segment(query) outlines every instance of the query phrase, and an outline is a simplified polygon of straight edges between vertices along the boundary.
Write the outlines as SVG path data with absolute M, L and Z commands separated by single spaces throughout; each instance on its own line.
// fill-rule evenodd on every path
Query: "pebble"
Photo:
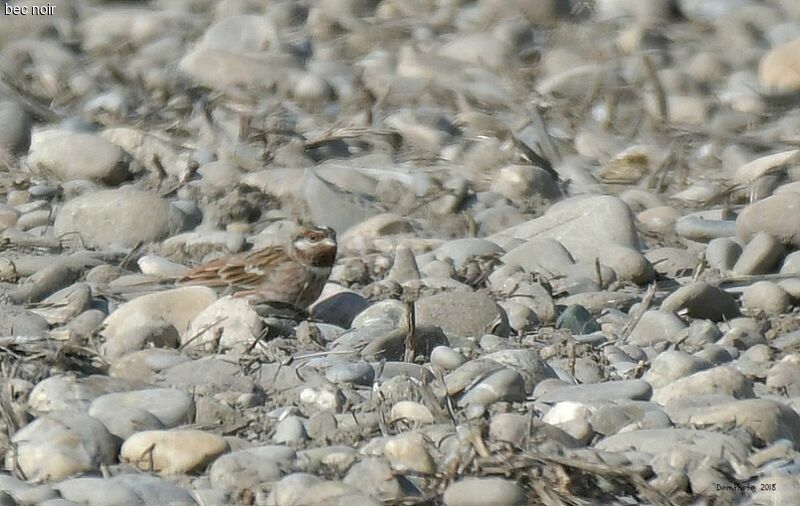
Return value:
M 6 455 L 6 468 L 17 465 L 29 480 L 59 480 L 85 472 L 97 472 L 101 464 L 110 465 L 116 460 L 118 443 L 101 422 L 81 412 L 70 410 L 55 410 L 38 418 L 15 433 L 11 441 L 16 444 L 15 465 L 10 453 Z
M 140 296 L 120 306 L 106 319 L 103 335 L 106 339 L 111 340 L 123 333 L 137 328 L 145 322 L 162 321 L 172 325 L 181 335 L 185 334 L 187 327 L 192 320 L 206 308 L 216 301 L 216 294 L 212 289 L 201 286 L 190 286 Z
M 98 248 L 131 248 L 140 243 L 148 243 L 162 239 L 181 230 L 184 226 L 182 214 L 165 200 L 146 192 L 124 188 L 98 191 L 79 196 L 66 202 L 55 218 L 54 231 L 56 236 L 77 235 L 85 246 Z
M 234 298 L 230 296 L 225 296 L 215 301 L 206 307 L 192 319 L 182 336 L 181 344 L 185 347 L 201 348 L 210 351 L 246 350 L 251 349 L 263 330 L 262 320 L 251 304 L 244 298 Z
M 444 370 L 448 371 L 456 369 L 468 360 L 460 353 L 447 346 L 437 346 L 432 351 L 430 356 L 431 364 Z
M 480 506 L 488 502 L 495 505 L 514 506 L 525 504 L 527 497 L 522 489 L 512 481 L 500 478 L 473 478 L 469 477 L 455 482 L 448 486 L 443 495 L 443 501 L 446 506 Z
M 272 438 L 276 443 L 289 444 L 294 444 L 301 443 L 308 438 L 303 421 L 300 417 L 294 416 L 287 416 L 276 425 L 274 434 Z
M 417 308 L 416 321 L 418 326 L 434 325 L 440 327 L 447 336 L 480 336 L 487 333 L 493 333 L 504 337 L 509 335 L 509 328 L 507 318 L 502 308 L 488 296 L 478 293 L 462 293 L 448 292 L 420 298 L 417 302 Z
M 647 382 L 640 380 L 623 380 L 621 381 L 609 381 L 597 384 L 581 385 L 563 385 L 540 394 L 534 390 L 534 397 L 540 402 L 561 402 L 565 401 L 580 402 L 627 399 L 634 400 L 649 400 L 653 392 L 652 387 Z
M 682 458 L 687 464 L 700 462 L 705 459 L 721 464 L 726 462 L 729 458 L 741 459 L 746 458 L 747 452 L 745 444 L 731 436 L 707 430 L 700 430 L 676 428 L 666 428 L 664 429 L 654 429 L 638 430 L 617 434 L 604 439 L 595 445 L 596 449 L 614 452 L 621 451 L 624 447 L 625 451 L 645 451 L 652 458 L 663 456 L 672 455 L 676 458 Z M 718 450 L 724 446 L 728 453 L 722 455 Z
M 214 488 L 225 490 L 238 493 L 264 483 L 277 482 L 283 474 L 281 466 L 290 466 L 297 453 L 293 450 L 284 446 L 277 445 L 275 446 L 259 446 L 231 452 L 221 456 L 214 461 L 209 470 L 209 480 Z
M 776 238 L 764 232 L 759 232 L 748 242 L 732 269 L 734 273 L 747 275 L 754 274 L 763 274 L 772 272 L 779 263 L 784 254 L 784 248 L 781 242 Z
M 708 244 L 705 254 L 705 259 L 710 267 L 718 270 L 723 273 L 732 270 L 742 252 L 742 247 L 732 239 L 726 237 L 713 239 Z
M 398 247 L 395 253 L 394 261 L 392 267 L 387 275 L 386 279 L 400 283 L 420 279 L 420 273 L 412 251 L 406 247 Z
M 434 423 L 435 419 L 430 410 L 424 405 L 420 403 L 412 401 L 401 401 L 394 404 L 390 412 L 390 420 L 393 422 L 400 420 L 404 420 L 410 423 L 427 424 Z
M 796 56 L 798 49 L 800 49 L 800 39 L 796 39 L 784 43 L 775 47 L 762 57 L 758 67 L 758 72 L 759 84 L 771 92 L 778 93 L 788 93 L 800 90 L 800 80 L 796 77 L 798 66 L 798 62 Z
M 167 428 L 171 428 L 190 423 L 194 417 L 194 402 L 190 396 L 177 389 L 159 388 L 107 394 L 94 399 L 89 407 L 88 413 L 98 419 L 125 408 L 137 408 L 148 412 L 153 415 Z
M 758 281 L 747 287 L 743 290 L 741 301 L 743 309 L 753 311 L 762 311 L 770 315 L 779 315 L 786 312 L 790 305 L 790 298 L 786 291 L 776 283 L 769 281 Z
M 754 397 L 752 382 L 730 366 L 719 366 L 704 370 L 674 380 L 666 385 L 655 390 L 653 397 L 653 401 L 659 404 L 664 405 L 673 400 L 690 396 L 714 394 L 730 395 L 738 399 L 743 398 L 750 398 Z
M 37 383 L 28 396 L 28 406 L 38 414 L 43 414 L 58 410 L 76 409 L 82 411 L 86 411 L 95 399 L 106 394 L 127 391 L 135 388 L 140 385 L 135 381 L 97 375 L 81 377 L 70 374 L 52 376 Z
M 685 310 L 687 315 L 695 318 L 708 319 L 714 321 L 733 318 L 739 315 L 739 308 L 733 296 L 719 287 L 703 282 L 693 282 L 676 290 L 661 303 L 662 310 L 674 312 Z
M 641 317 L 628 338 L 628 343 L 635 344 L 641 346 L 650 346 L 664 341 L 671 342 L 676 342 L 683 334 L 687 324 L 671 311 L 659 310 L 647 310 Z
M 329 504 L 335 506 L 345 506 L 349 504 L 357 504 L 367 506 L 379 506 L 380 502 L 361 492 L 355 487 L 342 482 L 321 480 L 315 476 L 303 473 L 295 473 L 286 476 L 276 484 L 267 498 L 266 505 L 271 506 L 290 506 L 302 504 Z
M 51 177 L 61 181 L 78 180 L 87 180 L 111 186 L 117 185 L 129 178 L 128 164 L 124 151 L 117 146 L 94 134 L 65 132 L 44 132 L 34 135 L 28 163 L 32 172 L 40 176 Z
M 380 459 L 370 458 L 356 463 L 349 469 L 343 480 L 344 483 L 352 486 L 360 490 L 381 501 L 394 501 L 401 500 L 405 494 L 399 479 L 389 464 Z
M 177 348 L 180 344 L 180 336 L 174 325 L 160 319 L 155 319 L 145 322 L 140 326 L 127 328 L 110 336 L 104 344 L 102 350 L 105 356 L 111 359 L 115 359 L 132 352 L 144 349 L 151 346 L 157 348 Z
M 408 432 L 390 438 L 384 445 L 383 454 L 389 462 L 393 470 L 402 473 L 410 473 L 428 475 L 433 474 L 436 470 L 436 465 L 428 450 L 428 445 L 424 438 L 421 434 L 413 432 Z
M 642 378 L 654 387 L 652 388 L 658 388 L 667 385 L 680 378 L 685 377 L 697 372 L 711 368 L 714 364 L 700 357 L 694 356 L 679 350 L 668 350 L 658 355 L 653 361 L 651 367 Z
M 585 307 L 578 305 L 570 305 L 560 314 L 556 322 L 556 328 L 561 328 L 569 330 L 574 334 L 589 334 L 600 330 L 600 326 Z
M 736 222 L 736 230 L 739 237 L 748 243 L 757 233 L 762 232 L 768 233 L 781 241 L 785 244 L 794 246 L 796 248 L 800 247 L 800 225 L 792 217 L 800 207 L 800 194 L 792 192 L 785 192 L 776 194 L 749 205 L 739 215 Z
M 221 437 L 217 435 L 197 430 L 183 430 L 161 431 L 156 430 L 139 432 L 125 440 L 120 450 L 120 459 L 133 465 L 144 471 L 153 471 L 165 475 L 202 471 L 207 465 L 229 449 L 228 443 Z
M 800 438 L 800 416 L 788 406 L 776 401 L 764 399 L 746 399 L 715 402 L 708 405 L 676 407 L 666 406 L 666 411 L 671 419 L 680 424 L 691 424 L 702 427 L 730 427 L 743 430 L 768 445 L 782 439 L 797 442 Z
M 138 474 L 123 474 L 109 478 L 83 477 L 75 478 L 63 481 L 56 487 L 62 498 L 77 504 L 87 504 L 91 506 L 108 505 L 140 504 L 165 504 L 187 506 L 197 504 L 188 492 L 176 485 L 157 477 Z
M 477 238 L 467 238 L 465 239 L 457 239 L 446 242 L 433 251 L 435 258 L 440 259 L 449 258 L 453 263 L 456 269 L 461 268 L 468 259 L 475 257 L 498 255 L 504 253 L 503 248 L 490 240 Z

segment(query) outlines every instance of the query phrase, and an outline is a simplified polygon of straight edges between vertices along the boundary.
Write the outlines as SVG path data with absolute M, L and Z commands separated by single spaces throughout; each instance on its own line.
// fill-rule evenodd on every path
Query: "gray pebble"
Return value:
M 736 221 L 705 219 L 694 216 L 686 216 L 679 219 L 676 223 L 676 233 L 682 237 L 695 241 L 702 242 L 708 242 L 714 239 L 732 237 L 736 236 Z
M 730 395 L 736 398 L 752 398 L 754 394 L 751 382 L 743 375 L 730 366 L 719 366 L 701 371 L 678 379 L 656 390 L 652 399 L 659 404 L 664 405 L 672 400 L 688 396 L 711 394 L 721 394 Z
M 668 296 L 662 303 L 662 310 L 677 312 L 685 309 L 688 315 L 697 318 L 719 321 L 732 318 L 739 315 L 739 311 L 736 301 L 732 295 L 719 287 L 703 282 L 694 282 L 680 288 Z
M 443 501 L 446 506 L 482 506 L 489 504 L 500 506 L 516 506 L 526 504 L 526 494 L 515 482 L 499 478 L 475 478 L 469 477 L 453 483 L 444 491 Z
M 288 416 L 277 423 L 272 439 L 277 443 L 290 444 L 303 442 L 308 438 L 303 421 L 300 417 L 294 416 Z
M 644 346 L 650 345 L 664 341 L 673 342 L 677 341 L 686 328 L 686 324 L 678 317 L 674 313 L 662 310 L 648 310 L 642 316 L 634 328 L 628 339 L 628 343 Z
M 51 412 L 38 418 L 15 433 L 11 440 L 17 445 L 16 455 L 17 463 L 27 478 L 37 480 L 60 480 L 84 472 L 98 471 L 101 464 L 112 464 L 116 459 L 118 443 L 101 422 L 85 414 L 72 410 L 64 410 Z
M 550 403 L 567 401 L 580 402 L 627 399 L 632 400 L 649 400 L 653 392 L 650 384 L 642 380 L 624 380 L 622 381 L 610 381 L 602 383 L 585 385 L 565 385 L 550 389 L 546 392 L 540 394 L 539 389 L 533 392 L 537 401 Z
M 351 383 L 361 385 L 371 385 L 375 377 L 375 371 L 369 363 L 363 361 L 354 363 L 348 362 L 344 362 L 334 363 L 331 367 L 327 369 L 325 375 L 327 380 L 333 383 Z
M 759 232 L 748 242 L 735 264 L 733 268 L 734 272 L 740 274 L 765 274 L 773 271 L 778 264 L 784 252 L 783 244 L 779 240 L 773 236 L 764 232 Z
M 447 346 L 437 346 L 432 350 L 430 360 L 431 360 L 431 364 L 446 371 L 454 370 L 466 362 L 466 358 L 460 353 Z
M 790 298 L 786 291 L 777 284 L 770 281 L 759 281 L 747 287 L 743 291 L 741 300 L 743 309 L 753 311 L 762 311 L 767 314 L 772 315 L 779 315 L 787 311 L 790 305 Z

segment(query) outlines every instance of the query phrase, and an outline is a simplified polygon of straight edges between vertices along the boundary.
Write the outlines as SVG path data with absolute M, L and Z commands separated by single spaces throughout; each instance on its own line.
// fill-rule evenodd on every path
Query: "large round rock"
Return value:
M 55 235 L 75 234 L 79 235 L 85 246 L 102 248 L 113 247 L 132 247 L 141 242 L 147 243 L 159 240 L 181 230 L 183 226 L 182 214 L 165 200 L 149 193 L 124 188 L 120 189 L 99 191 L 80 196 L 66 203 L 56 218 L 54 227 Z

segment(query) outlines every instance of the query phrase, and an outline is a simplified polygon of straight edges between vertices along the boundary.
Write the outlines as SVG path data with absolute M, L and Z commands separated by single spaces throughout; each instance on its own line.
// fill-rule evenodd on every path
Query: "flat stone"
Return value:
M 155 389 L 136 390 L 125 392 L 106 394 L 95 399 L 89 408 L 89 414 L 102 419 L 102 413 L 109 413 L 124 408 L 139 408 L 152 414 L 167 428 L 172 428 L 184 424 L 191 423 L 194 417 L 194 403 L 191 397 L 180 390 L 165 388 L 153 388 Z
M 709 242 L 715 239 L 722 238 L 732 237 L 736 235 L 736 223 L 730 220 L 726 220 L 712 219 L 689 215 L 678 219 L 676 223 L 675 230 L 678 235 L 687 239 L 698 242 Z
M 505 313 L 496 302 L 486 295 L 479 293 L 442 293 L 420 298 L 417 302 L 416 324 L 422 326 L 434 325 L 440 327 L 447 336 L 481 336 L 487 333 L 491 333 L 503 336 L 509 336 L 509 328 Z
M 590 402 L 594 401 L 627 399 L 632 400 L 649 400 L 653 392 L 650 384 L 642 380 L 624 380 L 620 381 L 610 381 L 596 384 L 576 385 L 566 385 L 551 389 L 538 397 L 534 391 L 537 401 L 550 403 L 567 401 L 580 402 Z
M 254 383 L 252 379 L 241 373 L 241 369 L 235 356 L 231 357 L 223 355 L 215 355 L 201 358 L 196 360 L 184 361 L 162 370 L 157 382 L 161 385 L 168 386 L 185 391 L 191 391 L 198 395 L 228 392 L 253 393 Z

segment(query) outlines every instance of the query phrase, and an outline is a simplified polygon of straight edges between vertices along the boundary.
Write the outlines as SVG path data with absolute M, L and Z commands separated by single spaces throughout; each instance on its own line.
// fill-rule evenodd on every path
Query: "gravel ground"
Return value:
M 0 459 L 0 505 L 309 505 L 800 504 L 800 4 L 795 0 L 276 0 L 30 1 L 7 3 L 0 24 Z M 273 307 L 205 286 L 176 286 L 173 281 L 193 265 L 287 242 L 300 222 L 331 226 L 338 235 L 338 256 L 322 295 L 306 312 Z

